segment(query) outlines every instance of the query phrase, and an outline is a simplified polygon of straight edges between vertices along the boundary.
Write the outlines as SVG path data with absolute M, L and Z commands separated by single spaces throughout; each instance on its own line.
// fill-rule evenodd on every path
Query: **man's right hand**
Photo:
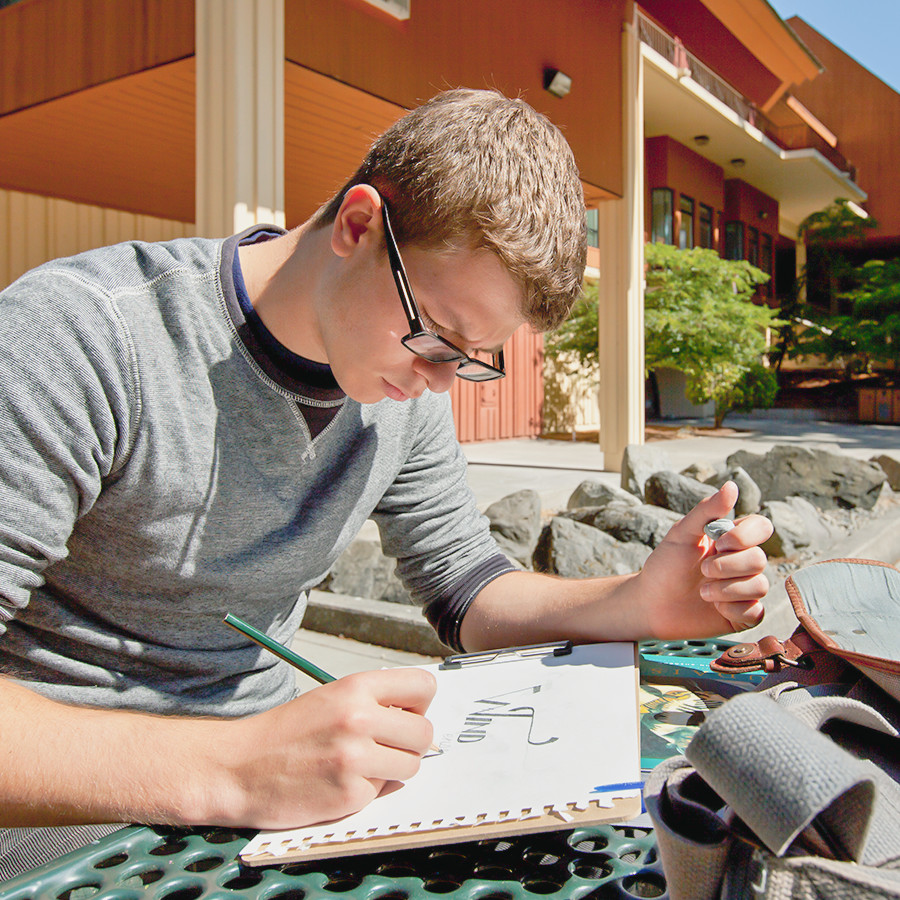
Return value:
M 437 688 L 433 675 L 419 668 L 398 668 L 355 674 L 310 691 L 282 706 L 242 719 L 172 717 L 113 710 L 72 707 L 49 700 L 12 681 L 0 678 L 0 706 L 4 711 L 0 748 L 0 826 L 28 826 L 114 822 L 131 822 L 266 828 L 289 828 L 334 819 L 359 810 L 392 783 L 412 778 L 432 741 L 432 726 L 424 716 Z
M 222 823 L 263 828 L 287 828 L 338 818 L 363 808 L 392 782 L 406 781 L 417 773 L 421 758 L 432 744 L 433 730 L 425 714 L 437 688 L 433 675 L 421 669 L 399 668 L 354 674 L 307 692 L 291 702 L 258 715 L 234 722 L 236 757 L 232 772 L 239 797 L 221 811 Z

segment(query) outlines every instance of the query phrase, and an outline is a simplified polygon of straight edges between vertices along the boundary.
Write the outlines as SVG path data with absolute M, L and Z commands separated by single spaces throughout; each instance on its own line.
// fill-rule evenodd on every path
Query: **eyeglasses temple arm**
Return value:
M 392 274 L 412 330 L 422 329 L 423 325 L 405 270 L 397 245 L 390 222 L 386 201 L 382 197 L 382 210 L 385 233 L 386 243 Z

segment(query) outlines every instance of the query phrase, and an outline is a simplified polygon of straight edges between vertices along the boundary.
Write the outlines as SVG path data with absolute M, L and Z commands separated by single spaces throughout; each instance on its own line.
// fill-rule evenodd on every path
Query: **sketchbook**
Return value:
M 441 664 L 423 667 L 435 674 L 439 687 L 428 712 L 438 750 L 423 758 L 419 772 L 395 791 L 379 797 L 361 811 L 332 822 L 284 831 L 260 832 L 239 855 L 246 864 L 259 865 L 369 853 L 561 829 L 608 821 L 625 821 L 641 812 L 641 787 L 636 646 L 629 642 L 577 646 L 563 642 L 449 657 Z

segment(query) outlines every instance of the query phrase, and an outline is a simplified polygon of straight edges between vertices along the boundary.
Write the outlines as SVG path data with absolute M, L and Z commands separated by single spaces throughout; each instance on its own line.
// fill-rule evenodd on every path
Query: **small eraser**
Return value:
M 734 522 L 726 518 L 720 518 L 713 521 L 704 526 L 704 533 L 714 541 L 716 541 L 729 531 L 734 528 Z

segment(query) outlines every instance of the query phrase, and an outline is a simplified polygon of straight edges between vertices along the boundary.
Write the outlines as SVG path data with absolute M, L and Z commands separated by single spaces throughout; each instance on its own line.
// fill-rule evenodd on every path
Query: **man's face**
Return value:
M 353 260 L 326 316 L 322 318 L 321 333 L 332 372 L 346 394 L 361 403 L 373 403 L 386 398 L 401 401 L 419 396 L 427 389 L 433 392 L 447 391 L 453 385 L 457 363 L 432 363 L 413 354 L 400 343 L 410 329 L 384 252 L 375 252 L 373 247 Z M 487 250 L 458 249 L 439 251 L 410 247 L 402 251 L 404 263 L 424 324 L 466 352 L 490 360 L 490 353 L 499 350 L 523 321 L 520 309 L 521 289 L 495 255 Z

